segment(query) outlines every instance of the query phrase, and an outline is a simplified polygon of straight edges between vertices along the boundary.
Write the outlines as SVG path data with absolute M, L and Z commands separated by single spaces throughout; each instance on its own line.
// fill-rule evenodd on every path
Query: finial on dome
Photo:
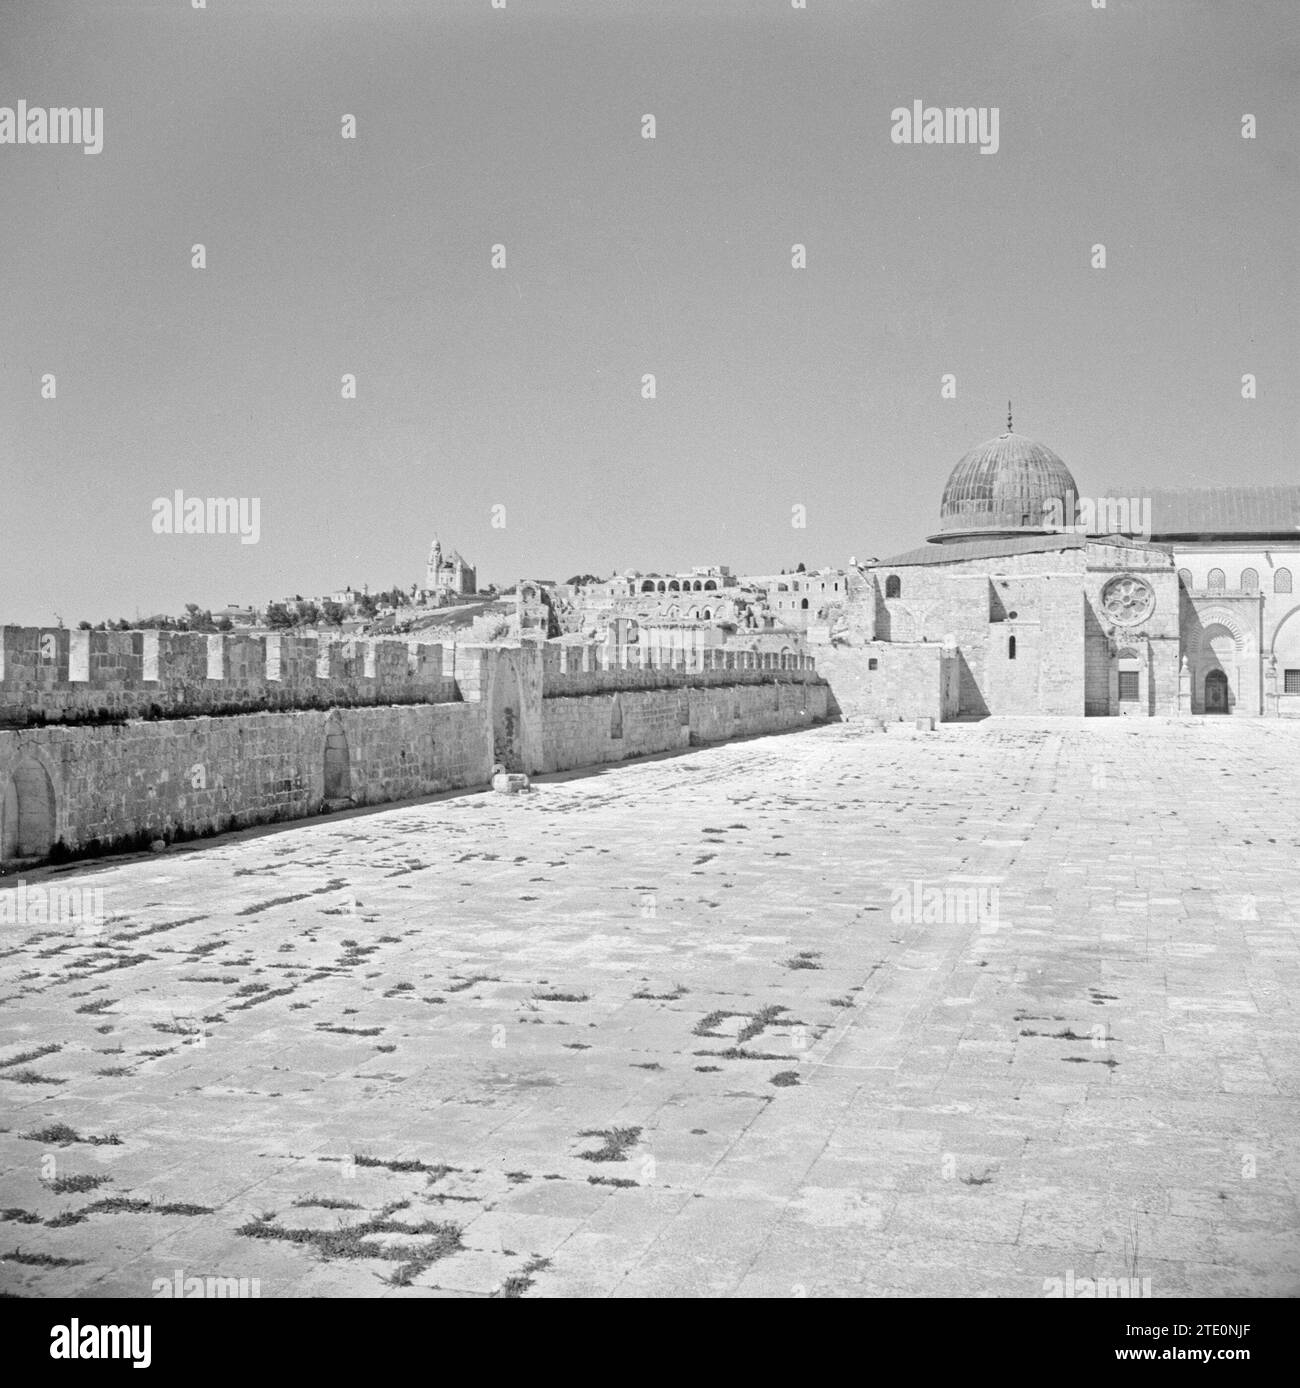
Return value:
M 1009 399 L 1008 404 L 1007 427 L 1008 433 L 1013 432 L 1012 415 L 1012 405 Z

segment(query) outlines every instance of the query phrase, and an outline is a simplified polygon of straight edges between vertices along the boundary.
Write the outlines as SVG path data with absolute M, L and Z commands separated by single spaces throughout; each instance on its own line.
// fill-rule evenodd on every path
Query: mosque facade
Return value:
M 1300 716 L 1300 601 L 1292 587 L 1300 562 L 1300 486 L 1125 490 L 1124 503 L 1079 504 L 1079 490 L 1065 463 L 1049 448 L 1012 431 L 1010 417 L 1006 432 L 968 452 L 955 466 L 942 495 L 939 530 L 923 545 L 865 567 L 851 603 L 861 685 L 858 707 L 884 717 L 928 714 L 948 720 L 1003 714 L 1118 716 Z M 1129 521 L 1123 530 L 1098 533 L 1096 516 Z

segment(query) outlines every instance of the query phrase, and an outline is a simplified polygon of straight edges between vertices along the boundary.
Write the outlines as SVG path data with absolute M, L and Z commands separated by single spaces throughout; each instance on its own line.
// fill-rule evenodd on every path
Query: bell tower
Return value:
M 439 579 L 442 562 L 442 551 L 440 540 L 435 536 L 429 554 L 427 564 L 425 588 L 436 591 L 439 586 Z

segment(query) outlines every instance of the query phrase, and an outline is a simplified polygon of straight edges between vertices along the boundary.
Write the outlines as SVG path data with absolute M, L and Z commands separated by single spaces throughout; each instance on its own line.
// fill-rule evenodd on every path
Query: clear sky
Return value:
M 1299 482 L 1300 3 L 1275 0 L 964 0 L 598 0 L 240 0 L 0 0 L 0 105 L 103 107 L 103 151 L 0 144 L 0 620 L 33 624 L 142 614 L 421 579 L 432 533 L 471 559 L 484 582 L 721 562 L 755 572 L 896 553 L 935 530 L 942 485 L 960 454 L 1001 429 L 1010 395 L 1018 430 L 1055 448 L 1087 494 L 1106 485 Z M 890 142 L 892 109 L 924 103 L 999 108 L 999 150 Z M 153 499 L 185 494 L 260 498 L 261 539 L 153 534 Z M 340 399 L 342 374 L 357 375 L 357 399 Z M 1258 399 L 1241 399 L 1242 374 L 1257 375 Z M 1092 244 L 1105 243 L 1108 268 L 1090 268 Z M 807 269 L 791 269 L 793 243 L 807 245 Z M 957 399 L 940 398 L 943 374 L 957 376 Z M 1258 138 L 1241 139 L 1243 113 L 1257 117 Z M 490 267 L 492 244 L 506 245 L 507 268 Z M 642 399 L 642 374 L 656 375 L 657 399 Z M 190 268 L 193 244 L 206 246 L 207 269 Z M 343 114 L 356 115 L 357 139 L 341 138 Z

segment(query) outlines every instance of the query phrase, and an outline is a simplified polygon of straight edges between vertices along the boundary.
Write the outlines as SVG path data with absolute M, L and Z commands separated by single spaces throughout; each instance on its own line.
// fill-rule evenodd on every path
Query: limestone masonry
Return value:
M 442 646 L 395 640 L 341 640 L 299 636 L 46 630 L 3 627 L 0 635 L 0 864 L 196 837 L 352 805 L 374 804 L 488 783 L 495 765 L 526 774 L 566 770 L 750 734 L 796 729 L 828 718 L 830 693 L 807 656 L 712 650 L 682 652 L 672 664 L 656 662 L 654 652 L 592 645 Z

